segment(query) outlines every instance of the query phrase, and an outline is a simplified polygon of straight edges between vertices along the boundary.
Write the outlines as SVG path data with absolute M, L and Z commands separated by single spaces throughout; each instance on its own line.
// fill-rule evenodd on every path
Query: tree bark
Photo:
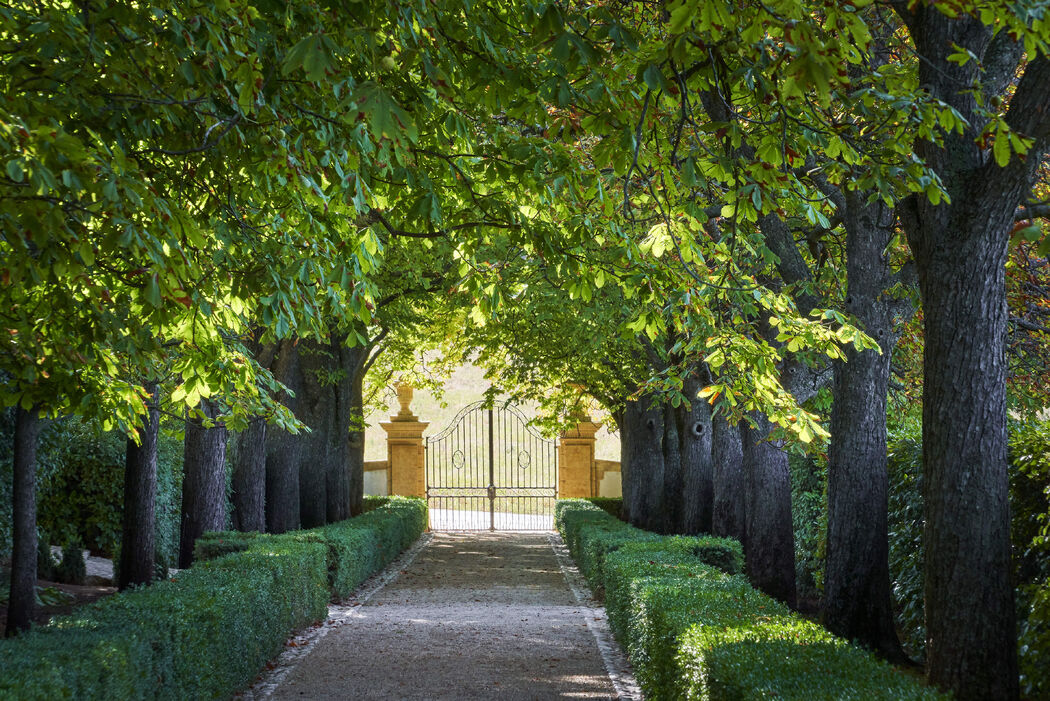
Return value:
M 629 401 L 625 406 L 621 431 L 621 440 L 624 516 L 628 522 L 640 528 L 660 532 L 663 526 L 663 500 L 664 468 L 663 462 L 664 418 L 663 407 L 646 396 L 638 400 Z
M 221 422 L 210 428 L 205 428 L 201 419 L 191 419 L 186 421 L 185 434 L 185 448 L 179 568 L 189 568 L 193 561 L 193 552 L 196 541 L 204 532 L 223 530 L 226 524 L 226 480 L 225 461 L 227 430 Z M 207 417 L 214 418 L 219 414 L 214 402 L 204 400 L 200 407 Z
M 266 443 L 266 526 L 269 533 L 281 533 L 300 528 L 299 468 L 301 444 L 297 437 L 281 429 L 267 430 Z M 297 348 L 292 340 L 283 340 L 275 360 L 273 375 L 295 394 L 282 396 L 282 401 L 293 413 L 298 414 L 298 395 L 301 388 L 298 367 L 299 361 Z
M 746 517 L 746 541 L 745 562 L 749 578 L 754 586 L 792 607 L 796 606 L 796 591 L 794 537 L 791 506 L 790 474 L 787 454 L 780 443 L 768 440 L 772 425 L 764 415 L 754 413 L 751 417 L 755 424 L 742 423 L 742 453 L 746 487 L 745 505 Z
M 690 407 L 683 406 L 678 411 L 678 435 L 680 442 L 679 454 L 682 465 L 685 502 L 681 520 L 676 526 L 675 532 L 686 534 L 711 533 L 713 524 L 713 501 L 712 424 L 710 404 L 696 396 L 701 384 L 698 378 L 688 378 L 684 388 L 686 396 L 690 398 Z
M 159 433 L 159 386 L 157 382 L 149 382 L 143 387 L 149 395 L 146 414 L 140 427 L 138 444 L 129 438 L 127 442 L 124 483 L 124 504 L 118 585 L 120 591 L 136 585 L 147 585 L 154 580 L 156 551 L 155 540 L 157 477 L 157 457 Z
M 251 420 L 247 429 L 241 432 L 237 439 L 236 461 L 231 481 L 232 485 L 232 526 L 235 530 L 262 532 L 266 531 L 265 511 L 266 489 L 266 442 L 267 426 L 264 419 L 256 418 Z M 263 345 L 254 343 L 249 345 L 254 353 L 258 364 L 271 370 L 278 346 L 276 342 Z
M 740 427 L 737 423 L 730 424 L 720 417 L 714 417 L 712 421 L 713 504 L 713 516 L 712 531 L 715 535 L 734 538 L 740 541 L 746 547 L 745 497 L 746 489 L 743 467 L 743 458 Z
M 335 376 L 339 369 L 330 344 L 320 344 L 311 340 L 300 339 L 298 344 L 301 388 L 297 418 L 309 427 L 310 432 L 299 434 L 295 439 L 301 443 L 298 468 L 301 528 L 311 528 L 325 525 L 327 516 L 327 480 L 333 455 L 336 410 L 333 383 L 338 381 Z
M 356 346 L 348 349 L 339 338 L 340 365 L 346 373 L 336 387 L 336 403 L 340 458 L 330 465 L 328 490 L 329 498 L 329 521 L 339 521 L 359 514 L 363 511 L 365 441 L 363 395 L 363 383 L 366 370 L 365 364 L 372 346 Z
M 258 418 L 251 420 L 247 429 L 238 436 L 237 458 L 232 479 L 232 525 L 235 530 L 264 532 L 266 528 L 265 512 L 266 456 L 266 444 L 267 426 L 264 419 Z
M 930 682 L 962 699 L 1015 699 L 1019 694 L 1014 596 L 1010 573 L 1009 509 L 1007 500 L 1006 331 L 1005 264 L 1014 211 L 1030 192 L 1035 173 L 1050 142 L 1050 57 L 1038 53 L 1024 64 L 1022 77 L 1014 82 L 1022 52 L 1008 32 L 998 32 L 966 14 L 951 19 L 931 6 L 894 3 L 923 59 L 917 63 L 920 84 L 930 95 L 957 110 L 968 126 L 959 133 L 945 133 L 940 143 L 918 141 L 915 154 L 936 171 L 951 199 L 935 205 L 925 198 L 915 198 L 902 207 L 905 230 L 916 261 L 924 313 L 925 344 L 924 353 L 923 448 L 925 522 L 925 592 L 928 675 Z M 1002 167 L 979 134 L 990 121 L 978 102 L 979 92 L 960 87 L 980 84 L 986 104 L 999 97 L 1010 100 L 1004 121 L 1013 132 L 1032 139 L 1032 146 L 1023 159 L 1013 154 Z M 949 58 L 958 46 L 988 60 L 960 65 Z
M 37 407 L 25 411 L 20 406 L 15 408 L 15 428 L 13 445 L 12 522 L 12 561 L 8 613 L 5 635 L 9 637 L 30 628 L 35 608 L 37 569 L 36 488 L 36 454 L 41 422 Z
M 831 631 L 843 637 L 857 641 L 899 665 L 907 661 L 894 627 L 888 559 L 886 406 L 893 341 L 891 310 L 882 292 L 890 285 L 891 272 L 884 254 L 893 232 L 878 225 L 880 205 L 864 205 L 861 193 L 847 192 L 844 214 L 846 234 L 847 288 L 845 310 L 856 318 L 866 332 L 882 346 L 882 353 L 846 348 L 846 361 L 835 363 L 828 468 L 828 522 L 824 612 L 824 622 Z

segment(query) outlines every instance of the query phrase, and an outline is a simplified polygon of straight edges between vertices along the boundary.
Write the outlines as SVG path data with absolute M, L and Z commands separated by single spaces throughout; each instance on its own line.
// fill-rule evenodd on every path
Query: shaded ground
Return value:
M 271 688 L 250 691 L 253 698 L 302 699 L 382 698 L 387 699 L 609 699 L 638 697 L 635 691 L 624 692 L 623 678 L 617 677 L 621 694 L 611 678 L 592 629 L 595 620 L 603 620 L 601 609 L 578 599 L 570 587 L 551 541 L 557 537 L 542 533 L 439 533 L 419 552 L 414 561 L 359 606 L 346 608 L 343 623 L 332 628 Z M 613 654 L 606 640 L 604 655 Z
M 76 608 L 117 592 L 114 587 L 103 584 L 89 584 L 81 586 L 57 583 L 44 580 L 37 580 L 37 586 L 41 588 L 54 588 L 72 597 L 69 601 L 61 604 L 36 607 L 33 620 L 36 625 L 45 625 L 54 617 L 70 613 Z M 0 603 L 0 636 L 6 628 L 8 606 Z M 9 581 L 9 576 L 5 576 L 1 581 L 6 588 Z

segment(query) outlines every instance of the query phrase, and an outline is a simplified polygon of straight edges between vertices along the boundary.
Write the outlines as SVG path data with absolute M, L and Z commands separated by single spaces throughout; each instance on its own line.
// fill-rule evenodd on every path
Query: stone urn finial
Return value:
M 400 410 L 396 418 L 404 420 L 417 420 L 410 408 L 414 391 L 412 385 L 404 382 L 399 382 L 396 386 L 396 392 L 400 406 Z

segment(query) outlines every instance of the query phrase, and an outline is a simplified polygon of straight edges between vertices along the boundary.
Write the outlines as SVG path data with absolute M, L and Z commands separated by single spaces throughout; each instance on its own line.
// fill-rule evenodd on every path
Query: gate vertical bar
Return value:
M 494 413 L 492 407 L 487 410 L 488 420 L 488 457 L 489 477 L 488 492 L 490 512 L 490 531 L 495 531 L 495 478 L 494 455 Z

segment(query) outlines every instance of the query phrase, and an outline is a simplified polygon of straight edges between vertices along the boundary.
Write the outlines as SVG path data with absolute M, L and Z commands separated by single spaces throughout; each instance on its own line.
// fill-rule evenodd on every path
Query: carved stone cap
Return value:
M 399 382 L 396 387 L 396 392 L 400 406 L 400 410 L 397 415 L 391 418 L 392 421 L 416 421 L 419 419 L 411 411 L 410 406 L 413 398 L 414 390 L 410 384 Z

